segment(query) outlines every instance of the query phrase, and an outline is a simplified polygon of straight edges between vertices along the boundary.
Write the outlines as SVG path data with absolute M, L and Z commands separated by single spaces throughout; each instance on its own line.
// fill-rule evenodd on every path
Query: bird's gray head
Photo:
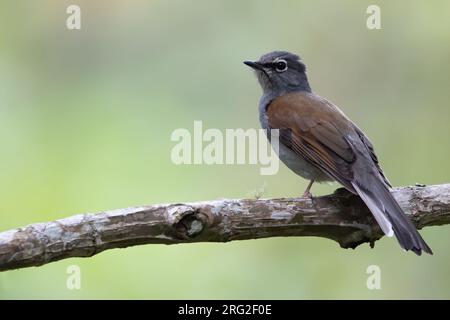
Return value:
M 308 82 L 306 74 L 306 66 L 301 60 L 299 56 L 285 51 L 274 51 L 264 55 L 257 61 L 244 61 L 244 63 L 255 70 L 258 80 L 262 88 L 264 93 L 278 93 L 280 94 L 295 91 L 305 91 L 312 92 Z

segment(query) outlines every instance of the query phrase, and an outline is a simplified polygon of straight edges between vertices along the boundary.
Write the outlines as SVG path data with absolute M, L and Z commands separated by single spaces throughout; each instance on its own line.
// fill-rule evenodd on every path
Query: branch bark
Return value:
M 36 266 L 71 257 L 90 257 L 105 250 L 145 244 L 169 244 L 203 242 L 220 242 L 271 237 L 302 236 L 315 236 L 328 238 L 337 241 L 342 248 L 354 248 L 363 243 L 368 242 L 373 246 L 375 241 L 384 236 L 363 201 L 341 188 L 330 195 L 308 199 L 295 198 L 222 200 L 180 204 L 150 205 L 102 212 L 97 214 L 82 214 L 50 222 L 33 224 L 20 228 L 0 233 L 0 271 Z M 428 226 L 450 224 L 450 184 L 442 185 L 402 187 L 392 191 L 401 206 L 419 229 Z

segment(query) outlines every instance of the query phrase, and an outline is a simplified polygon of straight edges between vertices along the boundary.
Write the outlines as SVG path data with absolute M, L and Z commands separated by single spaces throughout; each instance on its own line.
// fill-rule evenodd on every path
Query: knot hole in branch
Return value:
M 199 209 L 188 206 L 177 206 L 168 211 L 171 213 L 171 218 L 173 225 L 178 237 L 182 239 L 186 239 L 193 238 L 200 234 L 204 229 L 208 222 L 208 218 L 206 214 L 202 213 Z
M 207 223 L 207 216 L 197 211 L 186 215 L 175 225 L 178 234 L 185 238 L 193 238 L 200 234 L 205 227 Z

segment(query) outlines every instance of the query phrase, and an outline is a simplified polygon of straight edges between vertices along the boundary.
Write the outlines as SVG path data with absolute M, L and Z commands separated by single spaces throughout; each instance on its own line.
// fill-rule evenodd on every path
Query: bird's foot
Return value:
M 306 189 L 303 194 L 302 198 L 305 199 L 312 199 L 313 197 L 312 192 L 311 194 L 310 190 L 314 182 L 314 179 L 311 179 Z
M 305 191 L 302 196 L 301 198 L 306 199 L 312 199 L 313 197 L 312 193 L 308 191 Z

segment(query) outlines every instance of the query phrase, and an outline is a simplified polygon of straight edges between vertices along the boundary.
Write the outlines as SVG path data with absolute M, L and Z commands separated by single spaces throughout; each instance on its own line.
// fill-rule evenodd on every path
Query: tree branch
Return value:
M 369 242 L 373 246 L 374 242 L 382 237 L 382 233 L 363 202 L 359 198 L 342 189 L 337 189 L 334 194 L 310 199 L 268 199 L 222 200 L 180 204 L 153 205 L 108 211 L 96 214 L 83 214 L 45 223 L 39 223 L 0 233 L 0 271 L 42 265 L 50 262 L 72 257 L 90 257 L 105 250 L 144 244 L 170 244 L 200 242 L 216 242 L 284 236 L 315 236 L 328 238 L 336 241 L 344 248 L 354 248 L 362 243 Z M 419 229 L 425 226 L 450 224 L 450 184 L 443 185 L 404 187 L 393 190 L 394 196 Z

